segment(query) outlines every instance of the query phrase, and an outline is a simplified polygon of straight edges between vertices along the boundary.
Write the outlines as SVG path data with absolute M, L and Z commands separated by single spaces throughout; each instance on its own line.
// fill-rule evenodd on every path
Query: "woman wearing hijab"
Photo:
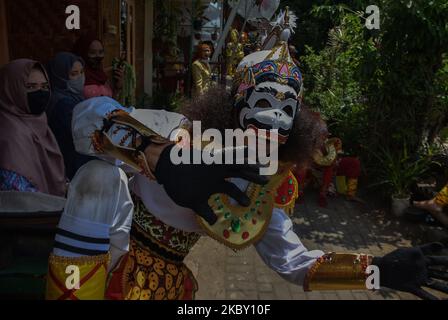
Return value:
M 50 106 L 47 112 L 50 126 L 56 138 L 64 158 L 67 178 L 71 180 L 81 166 L 85 164 L 93 158 L 77 153 L 74 147 L 71 126 L 73 111 L 76 105 L 84 100 L 84 85 L 85 81 L 84 68 L 84 60 L 74 54 L 66 52 L 61 52 L 55 56 L 55 58 L 48 63 L 48 71 L 50 78 L 53 92 Z
M 103 68 L 103 62 L 105 55 L 104 46 L 102 42 L 92 35 L 88 35 L 86 36 L 82 36 L 76 43 L 73 49 L 73 52 L 84 59 L 86 63 L 85 68 L 85 78 L 86 78 L 84 91 L 84 95 L 86 99 L 103 96 L 112 98 L 117 97 L 123 85 L 123 71 L 122 67 L 114 71 L 114 77 L 113 81 L 110 81 Z
M 0 69 L 0 182 L 0 191 L 40 192 L 57 196 L 65 196 L 65 179 L 63 159 L 55 138 L 48 125 L 45 111 L 49 103 L 51 96 L 48 77 L 42 65 L 35 61 L 22 59 L 13 61 Z

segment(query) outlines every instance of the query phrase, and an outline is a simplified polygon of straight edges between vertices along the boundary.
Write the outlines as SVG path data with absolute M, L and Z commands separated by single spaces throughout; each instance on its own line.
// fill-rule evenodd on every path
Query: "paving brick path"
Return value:
M 316 202 L 316 195 L 311 193 L 307 195 L 304 203 L 297 206 L 293 219 L 296 232 L 308 249 L 320 249 L 324 251 L 347 252 L 362 252 L 378 255 L 383 255 L 400 246 L 407 246 L 433 240 L 430 236 L 446 232 L 439 227 L 418 225 L 393 218 L 379 210 L 375 210 L 366 206 L 345 201 L 340 198 L 332 199 L 326 209 L 318 208 Z M 304 292 L 301 287 L 288 283 L 277 274 L 266 267 L 253 248 L 236 253 L 229 249 L 208 238 L 203 238 L 193 249 L 187 260 L 187 264 L 192 270 L 198 281 L 200 289 L 197 295 L 197 299 L 228 299 L 291 300 L 368 300 L 401 299 L 416 299 L 413 295 L 387 290 L 381 290 L 377 292 L 355 291 Z

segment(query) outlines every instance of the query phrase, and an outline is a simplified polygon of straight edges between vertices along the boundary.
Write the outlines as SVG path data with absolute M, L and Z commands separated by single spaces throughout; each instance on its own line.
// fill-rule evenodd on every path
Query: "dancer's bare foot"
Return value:
M 414 202 L 414 206 L 428 212 L 436 219 L 446 227 L 448 227 L 448 215 L 443 211 L 443 207 L 437 204 L 434 199 L 426 201 Z

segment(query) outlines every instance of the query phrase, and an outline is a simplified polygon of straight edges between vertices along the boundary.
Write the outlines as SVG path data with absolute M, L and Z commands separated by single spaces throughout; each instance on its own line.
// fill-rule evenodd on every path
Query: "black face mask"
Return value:
M 30 110 L 31 114 L 38 115 L 42 114 L 46 109 L 48 105 L 50 98 L 50 91 L 38 90 L 39 91 L 29 92 L 28 95 L 28 103 Z
M 100 69 L 103 61 L 104 59 L 104 57 L 96 57 L 94 58 L 88 58 L 87 62 L 90 67 L 94 69 Z

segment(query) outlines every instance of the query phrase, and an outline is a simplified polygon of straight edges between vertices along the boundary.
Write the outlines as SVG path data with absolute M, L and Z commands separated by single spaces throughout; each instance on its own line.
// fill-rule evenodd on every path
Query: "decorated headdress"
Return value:
M 265 82 L 274 82 L 292 87 L 296 92 L 299 98 L 301 98 L 303 82 L 302 75 L 299 69 L 295 64 L 289 53 L 289 48 L 287 42 L 284 42 L 270 50 L 265 50 L 256 52 L 245 57 L 238 67 L 234 80 L 234 86 L 236 89 L 235 101 L 237 102 L 241 99 L 246 97 L 246 94 L 249 89 L 254 88 L 259 84 Z
M 289 48 L 287 41 L 292 32 L 291 21 L 296 19 L 291 19 L 291 15 L 287 9 L 276 21 L 273 25 L 273 30 L 266 39 L 262 50 L 251 54 L 245 57 L 238 66 L 234 79 L 234 95 L 235 106 L 239 111 L 240 126 L 244 129 L 278 129 L 280 142 L 285 144 L 293 127 L 296 115 L 300 112 L 303 89 L 303 81 L 301 72 L 290 55 Z

